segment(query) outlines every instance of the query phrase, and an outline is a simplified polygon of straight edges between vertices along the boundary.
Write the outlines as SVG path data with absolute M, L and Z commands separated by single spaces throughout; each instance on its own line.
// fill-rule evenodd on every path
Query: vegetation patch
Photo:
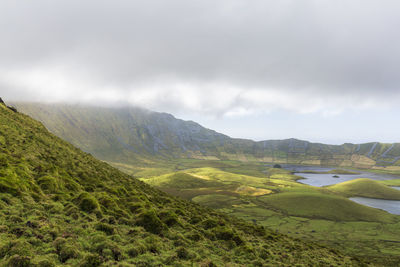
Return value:
M 358 204 L 343 197 L 333 195 L 316 193 L 299 193 L 284 193 L 261 197 L 260 201 L 274 208 L 282 211 L 290 215 L 331 220 L 336 221 L 370 221 L 391 222 L 391 216 L 386 212 L 378 210 Z
M 334 185 L 327 187 L 330 190 L 341 193 L 347 196 L 351 197 L 355 196 L 373 198 L 393 200 L 400 200 L 400 190 L 396 190 L 377 181 L 369 179 L 363 178 L 359 178 Z
M 89 193 L 85 192 L 84 192 L 80 194 L 76 200 L 76 201 L 81 209 L 82 210 L 89 213 L 100 209 L 99 203 L 98 202 L 96 198 Z

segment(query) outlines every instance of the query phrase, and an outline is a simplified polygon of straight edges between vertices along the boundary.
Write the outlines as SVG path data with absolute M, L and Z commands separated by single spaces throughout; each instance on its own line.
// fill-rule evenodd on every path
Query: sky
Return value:
M 258 140 L 293 138 L 333 144 L 379 141 L 384 142 L 400 142 L 400 13 L 400 2 L 396 0 L 251 0 L 148 0 L 144 1 L 124 0 L 0 0 L 0 96 L 6 101 L 31 101 L 81 103 L 99 105 L 132 105 L 172 114 L 179 118 L 196 121 L 204 126 L 234 137 Z

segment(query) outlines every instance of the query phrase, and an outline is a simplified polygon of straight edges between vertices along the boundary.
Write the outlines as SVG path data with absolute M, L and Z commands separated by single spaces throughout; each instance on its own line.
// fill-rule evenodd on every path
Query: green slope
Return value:
M 384 199 L 393 200 L 400 200 L 400 190 L 397 190 L 385 185 L 380 182 L 369 179 L 363 178 L 359 179 L 351 180 L 327 187 L 330 191 L 331 190 L 335 192 L 339 192 L 347 196 L 351 197 L 356 196 L 363 197 Z
M 328 145 L 293 139 L 281 140 L 271 140 L 258 142 L 242 139 L 235 139 L 203 127 L 195 122 L 179 120 L 168 114 L 153 112 L 137 108 L 105 108 L 75 105 L 22 103 L 13 103 L 18 109 L 42 122 L 53 133 L 101 159 L 114 163 L 117 167 L 139 175 L 143 171 L 138 169 L 138 161 L 142 167 L 161 160 L 186 159 L 254 161 L 299 164 L 308 164 L 362 168 L 382 168 L 387 167 L 392 171 L 400 171 L 400 144 L 384 144 L 380 143 Z
M 358 204 L 343 197 L 325 194 L 305 192 L 304 193 L 297 192 L 293 193 L 284 193 L 265 196 L 259 199 L 261 201 L 271 207 L 285 212 L 289 215 L 297 216 L 315 219 L 325 219 L 335 221 L 368 221 L 372 222 L 376 221 L 387 222 L 391 221 L 392 217 L 386 212 Z
M 198 266 L 246 266 L 268 264 L 293 266 L 297 264 L 312 265 L 358 265 L 358 262 L 329 249 L 299 241 L 221 214 L 186 201 L 169 196 L 119 171 L 83 152 L 48 132 L 41 124 L 27 116 L 15 112 L 0 104 L 0 265 L 17 266 L 55 266 L 59 265 L 82 266 L 116 265 L 121 266 L 155 266 L 164 265 L 185 266 L 189 265 Z

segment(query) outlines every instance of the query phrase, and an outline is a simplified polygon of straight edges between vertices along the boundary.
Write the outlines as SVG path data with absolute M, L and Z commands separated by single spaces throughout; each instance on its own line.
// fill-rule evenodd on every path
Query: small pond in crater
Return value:
M 360 197 L 353 197 L 349 199 L 357 203 L 367 206 L 384 210 L 388 212 L 393 214 L 400 215 L 400 201 L 394 200 L 387 200 L 370 198 Z
M 385 180 L 400 179 L 400 176 L 391 175 L 387 174 L 380 174 L 371 172 L 363 171 L 353 171 L 358 173 L 356 174 L 342 174 L 328 173 L 330 174 L 322 173 L 307 173 L 307 171 L 322 172 L 327 172 L 336 169 L 342 169 L 340 168 L 335 168 L 315 166 L 286 165 L 285 165 L 282 165 L 282 167 L 288 170 L 295 172 L 295 174 L 305 178 L 297 181 L 300 183 L 319 187 L 331 185 L 355 179 L 360 178 L 367 178 L 375 180 Z M 379 199 L 360 197 L 353 197 L 349 199 L 357 203 L 367 206 L 384 210 L 388 212 L 393 214 L 400 215 L 400 201 L 394 200 L 389 200 Z M 399 185 L 393 188 L 400 190 Z M 339 177 L 332 177 L 336 175 Z
M 348 170 L 354 172 L 357 172 L 357 174 L 335 174 L 339 177 L 334 178 L 335 173 L 324 174 L 314 173 L 308 173 L 303 171 L 325 172 L 340 168 L 334 168 L 314 166 L 285 165 L 282 165 L 283 168 L 293 171 L 296 175 L 306 178 L 297 181 L 301 183 L 319 187 L 336 184 L 339 183 L 359 178 L 367 178 L 375 180 L 383 180 L 400 179 L 400 176 L 396 176 L 387 174 L 381 174 L 364 171 L 360 171 Z M 348 169 L 340 169 L 342 170 L 346 170 Z

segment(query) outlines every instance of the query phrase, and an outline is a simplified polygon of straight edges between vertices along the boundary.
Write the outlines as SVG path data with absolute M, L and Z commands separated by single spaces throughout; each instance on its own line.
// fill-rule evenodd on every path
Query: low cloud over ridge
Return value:
M 400 38 L 397 32 L 400 25 L 399 3 L 395 1 L 285 1 L 150 1 L 44 1 L 18 1 L 5 0 L 0 3 L 0 33 L 3 40 L 0 44 L 0 90 L 3 97 L 15 100 L 31 100 L 114 103 L 122 101 L 154 109 L 167 111 L 184 110 L 217 116 L 232 116 L 283 109 L 300 113 L 320 112 L 329 115 L 348 109 L 379 108 L 399 105 Z

